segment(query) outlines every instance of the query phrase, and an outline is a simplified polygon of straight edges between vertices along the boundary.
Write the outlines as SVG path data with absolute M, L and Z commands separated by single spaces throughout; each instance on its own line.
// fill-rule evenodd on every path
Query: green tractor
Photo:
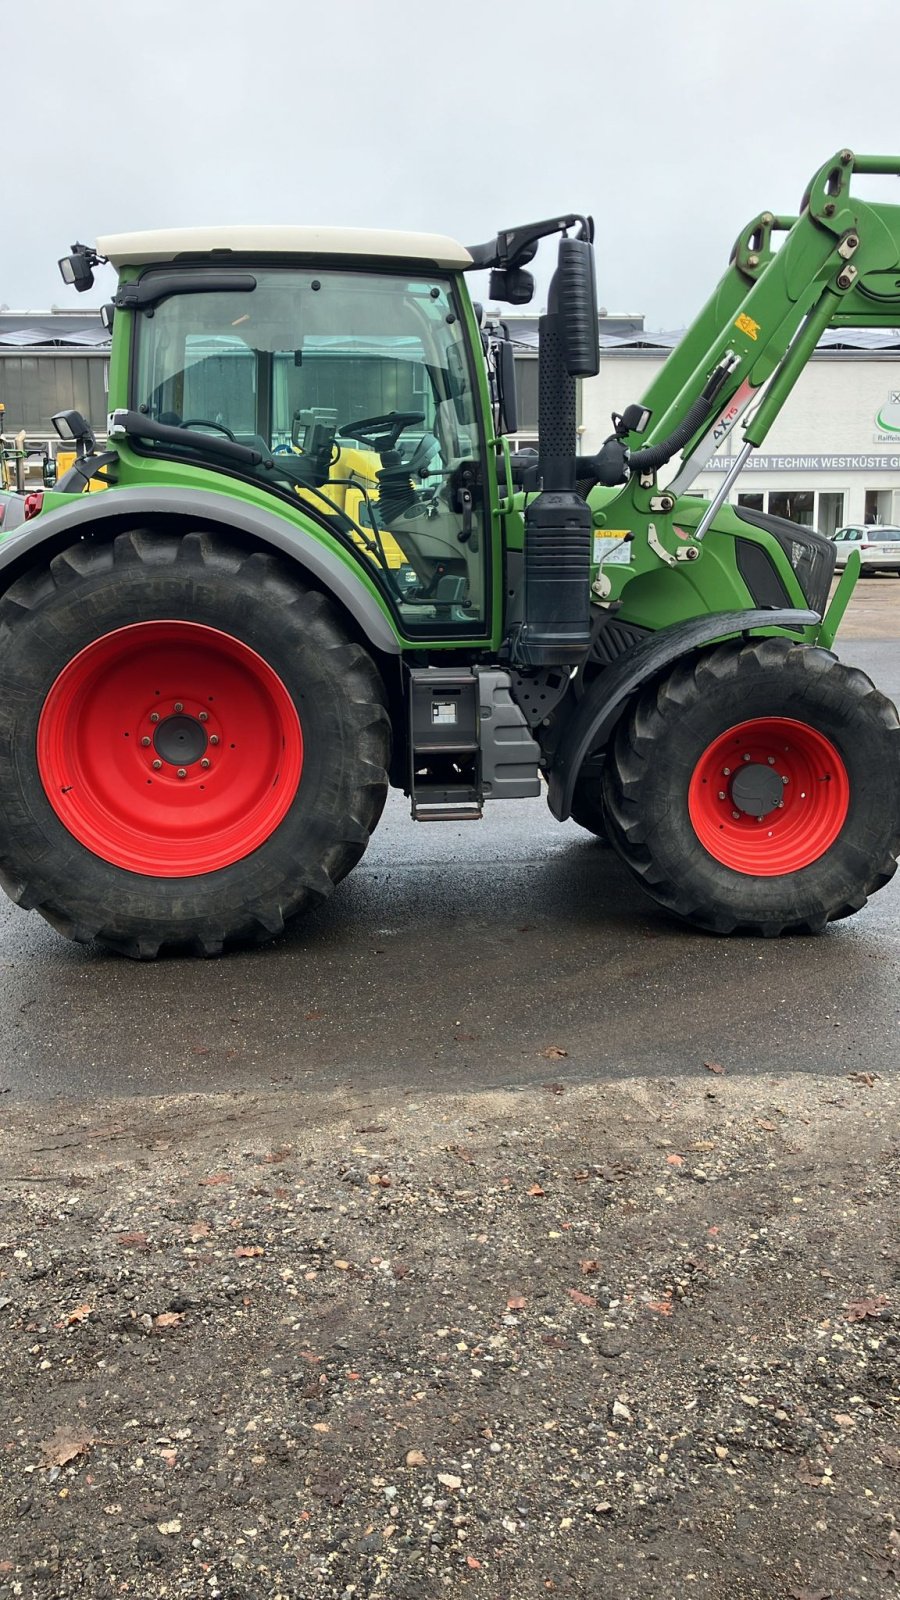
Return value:
M 0 875 L 7 894 L 69 936 L 149 959 L 168 948 L 212 955 L 235 943 L 266 940 L 326 897 L 362 856 L 392 785 L 405 790 L 417 820 L 478 819 L 484 802 L 538 796 L 544 779 L 552 812 L 607 838 L 649 894 L 670 913 L 716 933 L 815 931 L 859 909 L 894 873 L 900 840 L 900 724 L 891 702 L 829 650 L 859 571 L 855 553 L 833 594 L 834 546 L 812 530 L 726 503 L 738 470 L 759 444 L 826 327 L 897 324 L 900 301 L 900 210 L 850 195 L 853 172 L 900 172 L 900 161 L 840 153 L 815 176 L 797 219 L 764 214 L 747 227 L 714 294 L 640 402 L 626 406 L 596 456 L 576 457 L 576 382 L 599 369 L 592 222 L 573 214 L 514 229 L 470 250 L 442 236 L 301 227 L 193 229 L 116 236 L 73 247 L 60 269 L 75 289 L 90 288 L 99 262 L 115 267 L 107 446 L 74 411 L 54 419 L 77 458 L 53 491 L 0 499 Z M 512 346 L 487 328 L 467 289 L 467 272 L 489 269 L 491 299 L 526 304 L 538 241 L 557 234 L 559 258 L 540 325 L 540 456 L 509 453 L 516 422 Z M 687 493 L 697 471 L 744 417 L 744 443 L 711 503 Z

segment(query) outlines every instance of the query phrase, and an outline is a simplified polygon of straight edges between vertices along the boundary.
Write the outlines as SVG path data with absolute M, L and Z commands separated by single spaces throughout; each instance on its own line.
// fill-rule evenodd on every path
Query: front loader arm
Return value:
M 716 395 L 714 407 L 682 448 L 680 469 L 668 489 L 675 495 L 684 491 L 766 385 L 766 396 L 744 436 L 752 447 L 759 447 L 825 329 L 834 326 L 897 326 L 900 316 L 900 206 L 863 202 L 849 192 L 853 173 L 900 175 L 900 157 L 857 156 L 844 149 L 822 167 L 811 182 L 797 219 L 764 213 L 749 224 L 738 239 L 728 268 L 714 293 L 648 389 L 640 404 L 654 413 L 646 430 L 624 439 L 629 451 L 637 454 L 668 439 L 689 414 L 713 372 L 725 362 L 730 368 Z M 786 234 L 780 248 L 772 249 L 773 234 Z

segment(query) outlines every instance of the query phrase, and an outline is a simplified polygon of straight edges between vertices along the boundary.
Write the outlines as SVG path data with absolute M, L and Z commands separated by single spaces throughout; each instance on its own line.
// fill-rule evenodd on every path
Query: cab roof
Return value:
M 118 271 L 124 267 L 173 262 L 185 256 L 227 255 L 342 256 L 381 260 L 399 259 L 417 261 L 440 267 L 464 269 L 474 264 L 470 251 L 451 238 L 436 234 L 386 230 L 284 225 L 227 225 L 219 227 L 190 227 L 108 235 L 97 240 L 97 249 Z

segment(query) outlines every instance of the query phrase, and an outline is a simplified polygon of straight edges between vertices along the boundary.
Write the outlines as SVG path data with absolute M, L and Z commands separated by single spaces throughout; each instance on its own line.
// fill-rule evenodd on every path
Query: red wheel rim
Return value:
M 800 870 L 820 858 L 837 839 L 849 811 L 850 787 L 845 765 L 831 741 L 810 726 L 788 718 L 752 719 L 730 728 L 708 746 L 697 763 L 688 791 L 689 816 L 699 840 L 714 859 L 738 872 L 755 876 L 776 876 Z
M 229 634 L 194 622 L 160 621 L 131 625 L 98 638 L 70 661 L 53 684 L 42 709 L 37 732 L 37 762 L 46 797 L 69 832 L 91 852 L 106 861 L 144 876 L 181 878 L 219 870 L 248 856 L 268 839 L 283 820 L 297 793 L 303 762 L 303 739 L 297 711 L 281 679 L 256 652 Z

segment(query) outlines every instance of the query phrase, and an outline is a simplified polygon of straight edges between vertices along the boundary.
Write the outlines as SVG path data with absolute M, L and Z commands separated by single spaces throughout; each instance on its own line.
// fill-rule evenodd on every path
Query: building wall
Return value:
M 67 409 L 79 410 L 101 432 L 105 432 L 108 407 L 108 356 L 60 349 L 40 353 L 0 348 L 0 398 L 5 405 L 4 429 L 10 435 L 24 428 L 30 440 L 55 440 L 56 435 L 50 419 L 55 412 Z

